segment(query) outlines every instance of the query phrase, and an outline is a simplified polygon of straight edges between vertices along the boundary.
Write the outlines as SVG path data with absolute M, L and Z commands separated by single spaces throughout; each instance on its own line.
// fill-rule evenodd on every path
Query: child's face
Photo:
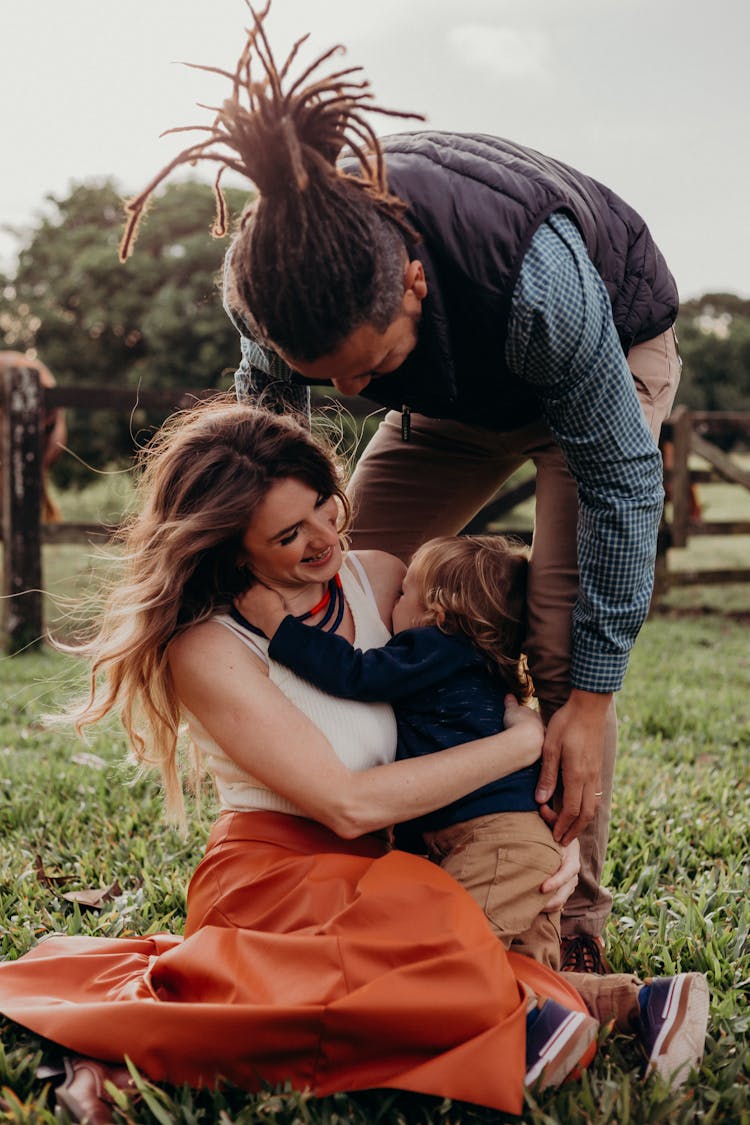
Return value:
M 392 617 L 393 632 L 396 633 L 425 624 L 425 620 L 427 613 L 422 597 L 421 584 L 411 565 L 405 575 L 402 585 L 402 590 L 394 606 Z

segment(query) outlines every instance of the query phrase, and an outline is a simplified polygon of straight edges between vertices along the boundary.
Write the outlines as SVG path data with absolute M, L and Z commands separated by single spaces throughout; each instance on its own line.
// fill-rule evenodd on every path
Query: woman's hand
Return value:
M 258 628 L 270 639 L 275 633 L 288 611 L 285 603 L 280 593 L 256 582 L 243 593 L 236 598 L 234 603 L 236 608 L 243 617 Z
M 577 837 L 568 844 L 564 845 L 561 865 L 557 872 L 551 876 L 542 884 L 540 889 L 542 894 L 552 896 L 543 908 L 547 912 L 556 912 L 562 910 L 570 896 L 576 888 L 581 864 L 580 857 L 580 844 Z M 539 812 L 542 817 L 552 828 L 555 824 L 558 814 L 547 804 L 540 806 Z
M 504 726 L 506 730 L 515 729 L 527 736 L 529 757 L 526 764 L 530 765 L 537 761 L 540 756 L 544 738 L 544 726 L 539 712 L 519 703 L 515 696 L 509 693 L 505 697 Z

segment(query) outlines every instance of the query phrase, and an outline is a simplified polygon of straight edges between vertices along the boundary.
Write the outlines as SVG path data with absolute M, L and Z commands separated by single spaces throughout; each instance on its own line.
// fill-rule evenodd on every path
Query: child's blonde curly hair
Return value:
M 533 687 L 522 650 L 524 639 L 528 551 L 522 542 L 503 536 L 485 535 L 458 536 L 431 539 L 415 552 L 410 567 L 427 613 L 427 620 L 449 634 L 461 633 L 485 653 L 491 666 L 498 674 L 504 686 L 523 703 L 533 695 Z

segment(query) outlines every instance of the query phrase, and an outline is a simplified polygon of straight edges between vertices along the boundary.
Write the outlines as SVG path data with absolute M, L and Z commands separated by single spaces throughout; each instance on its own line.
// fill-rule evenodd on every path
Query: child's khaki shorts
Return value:
M 560 912 L 548 913 L 543 909 L 549 896 L 541 895 L 540 885 L 560 868 L 562 849 L 554 840 L 550 829 L 537 812 L 513 812 L 487 815 L 423 835 L 428 855 L 464 886 L 483 910 L 493 930 L 505 946 L 558 970 L 560 962 Z

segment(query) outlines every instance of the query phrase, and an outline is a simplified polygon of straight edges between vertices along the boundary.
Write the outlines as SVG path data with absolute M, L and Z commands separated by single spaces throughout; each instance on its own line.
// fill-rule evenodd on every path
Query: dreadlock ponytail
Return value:
M 395 315 L 403 296 L 404 240 L 418 237 L 405 219 L 405 202 L 388 192 L 383 150 L 364 113 L 419 118 L 373 105 L 368 82 L 359 78 L 361 67 L 347 67 L 318 78 L 320 67 L 344 48 L 330 48 L 292 80 L 290 70 L 307 35 L 297 40 L 280 69 L 277 65 L 264 27 L 271 1 L 257 14 L 246 0 L 254 22 L 233 73 L 213 67 L 197 67 L 227 78 L 233 91 L 218 109 L 212 125 L 180 128 L 168 132 L 200 130 L 208 137 L 188 147 L 158 173 L 141 194 L 126 204 L 128 220 L 120 249 L 122 261 L 131 253 L 141 216 L 153 191 L 178 165 L 206 160 L 219 164 L 215 185 L 217 212 L 213 233 L 226 234 L 226 209 L 219 181 L 228 167 L 254 182 L 259 196 L 247 206 L 229 255 L 229 300 L 265 341 L 299 360 L 313 360 L 331 353 L 352 331 L 366 322 L 383 332 Z M 346 146 L 355 164 L 355 173 L 342 171 L 335 163 Z M 252 72 L 259 66 L 262 78 L 256 82 Z

